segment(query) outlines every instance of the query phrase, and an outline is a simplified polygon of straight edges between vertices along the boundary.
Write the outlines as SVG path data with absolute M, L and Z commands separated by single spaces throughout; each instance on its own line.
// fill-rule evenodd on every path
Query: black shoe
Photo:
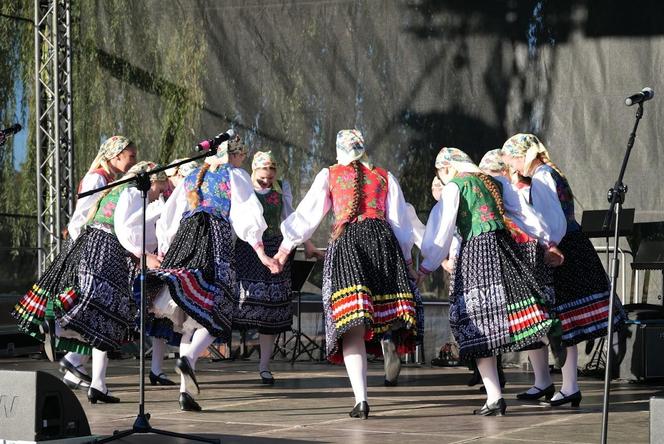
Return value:
M 555 387 L 553 383 L 547 387 L 543 389 L 534 386 L 533 388 L 537 389 L 539 392 L 533 393 L 523 392 L 516 395 L 516 398 L 520 400 L 539 400 L 543 395 L 548 403 L 555 393 Z
M 367 401 L 363 401 L 357 404 L 356 404 L 354 408 L 349 412 L 349 417 L 356 418 L 367 419 L 369 415 L 370 409 Z
M 83 380 L 79 378 L 78 382 L 76 382 L 66 379 L 63 377 L 62 381 L 72 390 L 76 390 L 78 389 L 87 391 L 90 387 L 90 383 Z
M 160 385 L 169 386 L 176 385 L 176 383 L 168 378 L 166 374 L 162 372 L 158 375 L 157 375 L 151 371 L 150 372 L 149 376 L 150 384 L 153 385 Z
M 51 362 L 55 362 L 56 358 L 55 341 L 55 324 L 54 319 L 48 318 L 50 319 L 45 319 L 39 327 L 40 332 L 44 335 L 44 351 L 48 358 Z
M 200 389 L 196 379 L 194 370 L 191 367 L 187 358 L 183 356 L 177 359 L 175 366 L 176 373 L 185 377 L 185 381 L 186 387 L 189 391 L 193 392 L 200 393 Z
M 67 357 L 63 357 L 59 362 L 59 370 L 61 373 L 65 373 L 68 371 L 83 381 L 88 382 L 86 383 L 91 383 L 92 379 L 89 375 L 78 369 L 83 368 L 83 365 L 76 366 L 72 363 L 65 358 Z
M 550 400 L 549 402 L 551 406 L 560 406 L 571 402 L 572 407 L 579 407 L 582 399 L 581 391 L 580 390 L 569 396 L 560 391 L 560 394 L 563 395 L 563 398 L 556 400 Z
M 275 379 L 270 371 L 260 371 L 259 376 L 260 374 L 262 384 L 271 385 L 275 384 Z
M 398 380 L 391 381 L 386 379 L 384 381 L 384 386 L 389 387 L 394 387 L 398 385 Z
M 201 411 L 202 409 L 198 403 L 186 392 L 181 392 L 179 398 L 180 409 L 183 411 Z
M 474 415 L 487 416 L 501 416 L 505 415 L 506 411 L 506 404 L 503 398 L 500 399 L 491 404 L 486 403 L 481 409 L 472 411 Z
M 98 401 L 106 403 L 119 403 L 120 399 L 114 396 L 108 395 L 108 390 L 104 393 L 92 387 L 89 387 L 87 395 L 88 399 L 92 404 L 96 404 Z

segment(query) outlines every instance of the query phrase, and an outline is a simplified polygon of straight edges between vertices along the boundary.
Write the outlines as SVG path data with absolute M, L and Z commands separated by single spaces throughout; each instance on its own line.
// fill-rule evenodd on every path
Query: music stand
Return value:
M 608 229 L 604 229 L 603 225 L 606 215 L 606 210 L 587 210 L 582 213 L 582 219 L 581 223 L 582 231 L 589 238 L 604 238 L 611 237 L 615 229 L 615 219 L 612 219 L 611 223 Z M 628 236 L 633 233 L 635 209 L 634 208 L 622 209 L 622 214 L 620 219 L 619 236 Z
M 658 270 L 662 271 L 662 290 L 664 293 L 664 240 L 643 240 L 640 244 L 635 257 L 631 265 L 633 270 Z M 662 301 L 664 307 L 664 298 L 663 296 Z
M 281 345 L 276 344 L 275 350 L 273 356 L 280 352 L 286 354 L 286 346 L 292 341 L 294 341 L 291 360 L 291 364 L 294 364 L 298 357 L 304 353 L 308 355 L 311 360 L 314 360 L 313 352 L 322 348 L 316 342 L 302 331 L 301 326 L 301 291 L 302 287 L 307 280 L 317 262 L 315 259 L 293 259 L 291 266 L 291 289 L 292 295 L 296 296 L 297 316 L 297 329 L 291 329 L 292 336 Z

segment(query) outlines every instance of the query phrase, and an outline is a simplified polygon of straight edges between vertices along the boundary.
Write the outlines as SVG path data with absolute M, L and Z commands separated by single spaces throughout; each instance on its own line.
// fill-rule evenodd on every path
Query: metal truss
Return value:
M 74 170 L 73 147 L 71 65 L 72 58 L 71 45 L 70 0 L 35 0 L 35 65 L 36 129 L 37 207 L 38 229 L 38 272 L 40 276 L 60 251 L 62 240 L 61 233 L 74 209 Z

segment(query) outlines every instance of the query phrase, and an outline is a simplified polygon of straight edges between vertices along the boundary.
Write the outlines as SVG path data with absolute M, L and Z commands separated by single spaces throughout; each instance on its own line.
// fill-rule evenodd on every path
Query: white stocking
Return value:
M 567 347 L 567 356 L 566 361 L 562 369 L 563 383 L 560 391 L 566 395 L 569 396 L 579 391 L 577 376 L 578 354 L 577 344 L 573 346 Z M 558 392 L 553 396 L 552 400 L 562 399 L 563 395 Z
M 107 352 L 105 352 L 95 348 L 93 348 L 92 353 L 92 378 L 91 387 L 95 388 L 103 393 L 107 393 L 107 388 L 105 379 L 106 377 L 106 370 L 108 365 L 108 361 Z
M 538 393 L 539 391 L 548 387 L 552 384 L 552 381 L 549 369 L 549 356 L 548 347 L 542 347 L 535 350 L 528 350 L 528 356 L 533 368 L 535 379 L 533 386 L 526 393 L 533 394 Z
M 498 374 L 496 357 L 480 358 L 476 360 L 478 370 L 479 370 L 484 385 L 486 389 L 487 397 L 487 404 L 493 403 L 502 397 L 502 393 Z
M 274 345 L 275 337 L 274 335 L 266 334 L 259 334 L 260 355 L 259 372 L 265 371 L 269 371 L 269 365 L 273 350 Z
M 151 368 L 151 372 L 158 376 L 162 373 L 162 367 L 166 346 L 166 340 L 162 338 L 152 338 L 152 349 Z
M 197 358 L 206 350 L 208 346 L 212 344 L 216 338 L 209 333 L 207 329 L 203 328 L 198 328 L 194 333 L 188 346 L 185 344 L 186 353 L 182 353 L 182 342 L 180 348 L 180 356 L 185 356 L 188 360 L 192 370 L 195 370 L 196 362 Z M 181 375 L 181 383 L 180 392 L 187 392 L 184 375 Z M 183 340 L 184 342 L 184 335 Z
M 367 400 L 367 368 L 366 349 L 364 339 L 364 327 L 357 327 L 352 329 L 343 336 L 342 341 L 344 361 L 354 394 L 356 404 Z

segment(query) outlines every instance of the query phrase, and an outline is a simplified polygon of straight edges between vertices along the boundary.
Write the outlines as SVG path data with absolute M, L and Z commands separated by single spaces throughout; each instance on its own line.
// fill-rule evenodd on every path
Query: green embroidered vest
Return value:
M 475 175 L 469 174 L 464 174 L 450 180 L 460 188 L 460 197 L 456 223 L 459 233 L 466 242 L 480 234 L 499 230 L 505 228 L 499 209 L 499 206 L 482 180 Z M 500 184 L 488 176 L 496 185 L 500 191 Z
M 99 203 L 98 208 L 93 218 L 90 222 L 90 224 L 94 224 L 101 225 L 110 229 L 111 233 L 115 234 L 114 227 L 114 215 L 121 192 L 127 188 L 130 185 L 128 183 L 116 187 L 110 191 L 107 195 L 103 197 Z
M 273 188 L 266 194 L 255 193 L 263 208 L 263 216 L 267 224 L 267 228 L 262 236 L 267 237 L 281 236 L 280 226 L 283 205 L 282 194 Z M 279 181 L 280 188 L 282 186 L 281 181 Z

